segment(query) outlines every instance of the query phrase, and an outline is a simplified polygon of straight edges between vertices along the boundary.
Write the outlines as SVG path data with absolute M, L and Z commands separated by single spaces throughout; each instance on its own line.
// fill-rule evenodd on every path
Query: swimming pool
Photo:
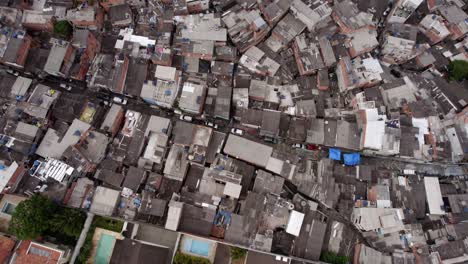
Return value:
M 115 237 L 111 235 L 102 233 L 100 238 L 98 244 L 96 248 L 96 253 L 94 259 L 94 264 L 108 264 L 110 260 L 110 257 L 112 253 L 115 240 Z
M 208 257 L 211 245 L 211 243 L 203 241 L 190 238 L 187 238 L 183 246 L 183 251 L 197 255 L 205 257 Z

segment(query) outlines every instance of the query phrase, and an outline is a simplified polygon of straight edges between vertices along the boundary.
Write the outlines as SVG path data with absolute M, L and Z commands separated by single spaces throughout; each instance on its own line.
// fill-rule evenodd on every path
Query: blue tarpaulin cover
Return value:
M 340 149 L 330 148 L 329 151 L 329 159 L 336 160 L 341 160 L 341 153 Z
M 360 162 L 360 154 L 358 153 L 351 153 L 349 154 L 345 154 L 343 155 L 344 159 L 344 163 L 345 165 L 354 166 L 359 164 Z

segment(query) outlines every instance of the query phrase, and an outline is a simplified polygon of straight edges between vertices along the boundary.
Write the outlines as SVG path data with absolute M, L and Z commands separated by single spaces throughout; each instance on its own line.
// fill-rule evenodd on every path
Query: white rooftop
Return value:
M 11 163 L 8 167 L 3 164 L 0 163 L 0 192 L 3 192 L 4 189 L 19 166 L 16 162 Z
M 174 67 L 172 67 L 157 65 L 155 73 L 155 77 L 158 79 L 160 79 L 168 81 L 175 81 L 176 73 L 177 69 Z
M 15 82 L 12 87 L 11 92 L 12 95 L 17 96 L 24 96 L 28 90 L 32 82 L 32 79 L 27 78 L 20 76 L 18 76 Z
M 445 214 L 445 210 L 443 209 L 444 203 L 443 203 L 439 180 L 437 177 L 424 177 L 424 183 L 426 194 L 426 198 L 428 205 L 429 209 L 429 213 L 432 215 L 443 215 Z
M 73 173 L 74 168 L 61 161 L 54 159 L 49 159 L 39 163 L 38 167 L 32 175 L 44 181 L 48 179 L 53 179 L 59 182 L 63 182 L 65 178 Z
M 98 186 L 95 191 L 92 203 L 90 208 L 90 212 L 95 213 L 99 215 L 104 215 L 111 216 L 116 206 L 120 196 L 120 192 L 106 187 Z
M 167 217 L 166 221 L 165 228 L 170 230 L 177 231 L 180 221 L 180 219 L 182 215 L 183 203 L 181 202 L 173 201 L 171 200 L 169 204 L 168 216 Z
M 133 35 L 133 29 L 129 28 L 124 28 L 126 29 L 121 29 L 119 32 L 119 36 L 123 36 L 123 39 L 119 39 L 116 41 L 115 48 L 118 49 L 122 49 L 124 45 L 124 42 L 127 41 L 137 43 L 141 46 L 144 47 L 148 47 L 146 46 L 153 45 L 153 47 L 156 43 L 156 40 L 154 40 L 144 36 Z
M 288 223 L 286 227 L 286 232 L 295 236 L 299 236 L 299 235 L 305 215 L 304 214 L 294 210 L 292 210 L 289 216 Z
M 241 185 L 229 182 L 226 182 L 225 188 L 224 189 L 223 194 L 233 198 L 239 198 L 241 191 L 242 187 Z

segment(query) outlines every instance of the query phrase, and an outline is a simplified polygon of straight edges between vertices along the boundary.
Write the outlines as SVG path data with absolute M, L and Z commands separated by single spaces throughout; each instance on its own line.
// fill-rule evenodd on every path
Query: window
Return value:
M 6 202 L 3 207 L 2 209 L 2 213 L 9 214 L 7 215 L 11 215 L 13 214 L 16 207 L 16 206 L 17 205 Z

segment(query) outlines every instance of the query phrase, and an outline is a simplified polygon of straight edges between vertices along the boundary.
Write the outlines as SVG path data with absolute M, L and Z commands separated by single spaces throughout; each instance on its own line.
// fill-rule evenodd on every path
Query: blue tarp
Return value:
M 343 156 L 344 160 L 344 164 L 350 166 L 354 166 L 359 164 L 360 162 L 360 154 L 358 153 L 351 153 L 349 154 L 344 154 Z
M 231 214 L 229 211 L 219 210 L 215 218 L 214 223 L 217 226 L 227 226 L 230 222 L 231 218 Z
M 329 151 L 329 159 L 336 160 L 341 160 L 341 153 L 340 149 L 330 148 Z

